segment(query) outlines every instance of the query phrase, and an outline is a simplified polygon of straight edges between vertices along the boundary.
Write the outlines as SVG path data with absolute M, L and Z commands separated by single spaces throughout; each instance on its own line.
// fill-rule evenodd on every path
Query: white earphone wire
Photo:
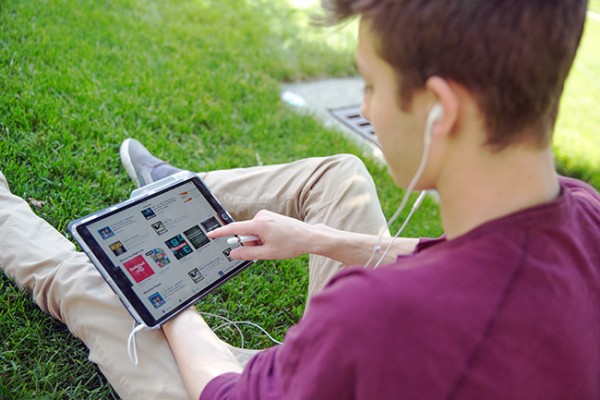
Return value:
M 233 325 L 236 329 L 240 337 L 241 343 L 240 347 L 244 349 L 245 343 L 244 336 L 239 326 L 243 324 L 252 326 L 258 329 L 270 339 L 273 343 L 277 344 L 281 344 L 283 343 L 273 338 L 264 328 L 257 324 L 253 322 L 249 321 L 234 321 L 220 315 L 215 314 L 206 312 L 200 312 L 201 315 L 208 316 L 226 321 L 212 330 L 215 331 L 223 327 Z
M 434 123 L 442 116 L 442 109 L 440 105 L 436 103 L 429 114 L 426 123 L 425 131 L 423 140 L 424 144 L 423 152 L 420 163 L 414 175 L 406 189 L 402 200 L 396 211 L 387 223 L 388 228 L 392 225 L 399 216 L 405 207 L 411 193 L 421 177 L 429 158 L 429 152 L 431 140 L 431 135 Z M 390 242 L 383 253 L 373 267 L 376 268 L 380 265 L 392 246 L 394 241 L 401 233 L 416 210 L 420 206 L 427 192 L 423 190 L 413 205 L 411 211 L 400 228 Z M 368 268 L 378 252 L 381 251 L 381 243 L 383 239 L 383 232 L 379 237 L 378 241 L 370 257 L 363 267 Z

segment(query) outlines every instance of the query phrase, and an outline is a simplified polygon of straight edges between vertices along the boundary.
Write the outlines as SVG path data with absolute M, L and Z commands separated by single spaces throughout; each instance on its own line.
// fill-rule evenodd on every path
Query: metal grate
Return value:
M 333 109 L 329 109 L 331 114 L 354 132 L 358 134 L 365 139 L 379 146 L 379 144 L 374 131 L 370 122 L 363 117 L 360 113 L 360 105 L 355 105 Z

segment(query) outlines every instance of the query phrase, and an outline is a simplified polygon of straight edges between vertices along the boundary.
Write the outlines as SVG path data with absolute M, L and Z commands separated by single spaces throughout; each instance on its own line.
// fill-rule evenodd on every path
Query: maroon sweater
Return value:
M 348 269 L 338 274 L 323 292 L 312 300 L 309 311 L 297 325 L 288 331 L 284 345 L 268 349 L 255 356 L 241 374 L 225 374 L 211 380 L 200 399 L 304 399 L 308 400 L 359 399 L 600 399 L 600 195 L 590 187 L 572 179 L 561 179 L 562 195 L 555 201 L 489 222 L 454 240 L 421 241 L 414 255 L 399 258 L 395 264 L 374 270 Z

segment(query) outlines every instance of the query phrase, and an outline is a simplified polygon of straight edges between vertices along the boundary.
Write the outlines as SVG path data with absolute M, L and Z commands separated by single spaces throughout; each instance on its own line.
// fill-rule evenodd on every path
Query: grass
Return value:
M 301 157 L 359 151 L 334 131 L 327 131 L 310 118 L 300 117 L 279 101 L 279 82 L 326 76 L 343 76 L 353 73 L 351 45 L 343 33 L 336 33 L 338 39 L 325 38 L 332 32 L 301 34 L 306 28 L 305 14 L 278 2 L 205 1 L 173 2 L 159 1 L 32 1 L 5 0 L 0 13 L 0 116 L 2 168 L 17 195 L 47 202 L 35 211 L 62 232 L 70 220 L 127 198 L 132 186 L 118 162 L 118 145 L 128 136 L 137 137 L 159 155 L 186 169 L 201 170 L 283 162 Z M 32 306 L 29 296 L 16 288 L 2 275 L 0 330 L 11 334 L 0 346 L 0 398 L 110 398 L 115 396 L 93 365 L 86 361 L 85 348 L 61 326 Z M 287 262 L 261 262 L 202 303 L 203 310 L 258 323 L 279 339 L 302 314 L 306 290 L 305 257 Z M 400 198 L 383 168 L 373 161 L 368 165 L 381 186 L 388 214 Z M 423 214 L 421 233 L 440 234 L 435 208 L 430 204 Z M 249 346 L 264 347 L 271 343 L 253 329 L 245 329 Z M 239 338 L 224 329 L 219 334 L 239 345 Z
M 597 12 L 595 13 L 600 13 L 600 0 L 589 0 L 588 4 L 588 8 L 592 11 Z
M 352 51 L 354 42 L 347 30 L 316 30 L 307 28 L 307 11 L 283 2 L 260 0 L 193 0 L 184 2 L 116 0 L 88 2 L 81 0 L 43 1 L 4 0 L 0 8 L 0 103 L 0 167 L 17 195 L 46 202 L 36 212 L 63 233 L 68 221 L 127 198 L 132 186 L 118 162 L 118 146 L 125 137 L 137 137 L 156 153 L 183 168 L 202 170 L 284 162 L 303 157 L 347 152 L 361 154 L 360 150 L 335 131 L 327 130 L 309 118 L 298 116 L 279 101 L 280 82 L 353 74 Z M 85 348 L 65 328 L 38 310 L 25 292 L 17 289 L 7 277 L 0 275 L 0 330 L 7 333 L 0 346 L 0 398 L 12 399 L 71 398 L 112 398 L 116 396 L 95 367 L 87 361 Z M 201 303 L 204 310 L 258 323 L 280 339 L 302 314 L 306 283 L 306 256 L 283 262 L 260 262 Z M 597 87 L 598 55 L 592 48 L 600 37 L 597 24 L 589 24 L 583 46 L 569 82 L 557 130 L 557 157 L 565 173 L 586 176 L 599 187 L 595 110 L 600 106 Z M 390 216 L 402 195 L 394 186 L 383 167 L 374 161 L 364 158 L 378 186 L 384 210 Z M 436 206 L 427 201 L 405 232 L 411 236 L 432 236 L 441 233 Z M 264 336 L 245 328 L 248 345 L 262 348 L 270 344 Z M 231 331 L 218 332 L 235 345 L 240 341 Z
M 576 58 L 574 66 L 567 81 L 555 133 L 554 148 L 559 169 L 561 173 L 582 178 L 600 189 L 600 135 L 598 135 L 598 126 L 600 126 L 600 115 L 597 111 L 600 104 L 600 54 L 596 49 L 600 33 L 600 20 L 588 18 L 582 42 Z

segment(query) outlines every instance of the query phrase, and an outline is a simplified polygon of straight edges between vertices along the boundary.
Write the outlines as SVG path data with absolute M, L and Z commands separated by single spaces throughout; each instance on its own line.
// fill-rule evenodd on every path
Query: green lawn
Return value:
M 567 82 L 555 133 L 554 148 L 560 171 L 566 174 L 582 178 L 593 184 L 596 188 L 600 188 L 600 115 L 598 111 L 600 104 L 600 53 L 597 49 L 597 44 L 600 39 L 600 20 L 588 18 L 586 25 L 583 39 L 572 71 Z
M 189 1 L 185 2 L 116 0 L 91 2 L 74 0 L 56 1 L 4 0 L 0 9 L 0 151 L 3 155 L 0 166 L 17 195 L 47 202 L 36 212 L 64 233 L 68 221 L 128 197 L 133 187 L 120 165 L 117 146 L 127 137 L 137 137 L 153 151 L 186 169 L 201 170 L 283 162 L 303 157 L 345 152 L 360 153 L 337 132 L 326 130 L 310 118 L 299 116 L 279 101 L 280 82 L 328 76 L 345 76 L 354 73 L 352 42 L 344 32 L 308 30 L 306 12 L 297 11 L 285 3 L 272 1 Z M 87 362 L 85 348 L 60 325 L 34 307 L 29 297 L 2 275 L 0 279 L 0 331 L 7 333 L 0 346 L 0 398 L 111 398 L 112 392 L 94 366 Z M 202 302 L 201 309 L 258 323 L 279 339 L 302 314 L 306 289 L 305 258 L 283 262 L 261 262 Z M 372 161 L 368 164 L 379 185 L 389 215 L 401 197 L 383 168 Z M 436 208 L 429 203 L 407 234 L 440 234 Z M 245 330 L 247 344 L 256 347 L 268 346 L 271 342 L 251 328 Z M 240 344 L 232 330 L 222 329 L 220 333 L 235 344 Z
M 597 13 L 600 13 L 600 0 L 590 0 L 588 4 L 588 8 L 593 11 Z
M 62 232 L 70 220 L 127 198 L 132 187 L 118 160 L 118 146 L 125 137 L 137 137 L 158 155 L 192 171 L 283 162 L 303 157 L 347 152 L 362 153 L 335 131 L 327 130 L 309 118 L 299 116 L 279 101 L 280 82 L 354 74 L 352 28 L 320 30 L 308 27 L 308 11 L 277 0 L 198 0 L 175 2 L 156 0 L 43 1 L 4 0 L 0 6 L 0 165 L 16 194 L 46 202 L 35 211 Z M 49 398 L 111 398 L 115 396 L 95 367 L 87 361 L 85 348 L 65 328 L 42 313 L 30 302 L 30 296 L 14 287 L 10 280 L 0 275 L 0 331 L 6 333 L 0 347 L 0 399 Z M 283 262 L 261 262 L 205 300 L 200 307 L 204 310 L 258 323 L 280 339 L 302 313 L 306 286 L 305 257 Z M 566 173 L 584 176 L 599 187 L 597 126 L 599 54 L 592 46 L 600 40 L 599 22 L 589 23 L 584 44 L 569 83 L 557 130 L 557 157 Z M 433 236 L 441 233 L 435 204 L 426 202 L 405 232 L 406 236 Z M 386 214 L 390 215 L 401 198 L 382 165 L 364 158 L 378 185 Z M 268 339 L 251 329 L 245 329 L 247 342 L 256 348 L 270 345 Z M 221 335 L 238 345 L 240 339 L 224 328 Z

